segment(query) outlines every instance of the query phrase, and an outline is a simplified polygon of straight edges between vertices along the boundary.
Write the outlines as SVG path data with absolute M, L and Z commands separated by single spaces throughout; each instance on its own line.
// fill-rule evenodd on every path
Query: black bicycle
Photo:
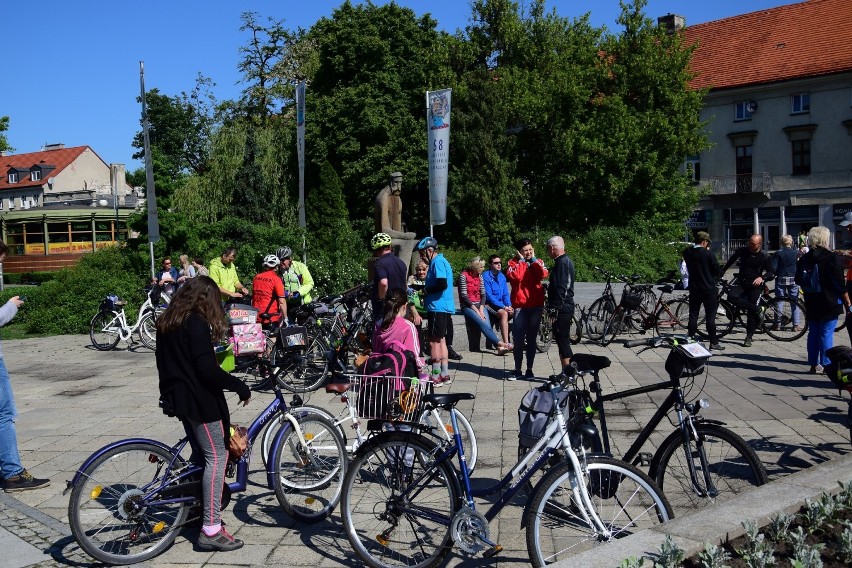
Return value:
M 611 450 L 604 403 L 661 390 L 671 391 L 621 459 L 626 462 L 649 467 L 649 475 L 666 494 L 676 512 L 703 506 L 767 483 L 767 473 L 754 450 L 737 434 L 725 427 L 725 423 L 700 416 L 700 410 L 709 406 L 706 400 L 690 397 L 695 386 L 695 378 L 703 373 L 710 354 L 700 343 L 693 342 L 687 337 L 666 336 L 624 342 L 626 347 L 643 346 L 647 349 L 665 347 L 671 349 L 665 365 L 670 380 L 605 395 L 598 375 L 601 370 L 610 366 L 608 357 L 576 353 L 570 362 L 577 370 L 578 381 L 587 374 L 593 378 L 588 385 L 587 419 L 592 422 L 594 414 L 598 416 L 600 439 L 584 440 L 584 446 L 609 454 Z M 675 428 L 659 446 L 655 454 L 640 451 L 663 420 L 673 409 L 676 416 L 668 418 Z

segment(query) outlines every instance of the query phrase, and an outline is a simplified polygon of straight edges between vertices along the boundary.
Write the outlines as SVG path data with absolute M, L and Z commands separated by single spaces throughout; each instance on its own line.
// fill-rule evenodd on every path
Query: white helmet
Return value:
M 264 257 L 263 261 L 263 265 L 267 267 L 273 268 L 279 266 L 280 262 L 279 258 L 275 254 L 271 254 Z

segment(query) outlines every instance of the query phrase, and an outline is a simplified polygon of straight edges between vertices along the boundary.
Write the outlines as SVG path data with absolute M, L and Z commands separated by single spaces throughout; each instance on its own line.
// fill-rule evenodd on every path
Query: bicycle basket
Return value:
M 621 301 L 621 305 L 630 310 L 635 310 L 641 305 L 643 297 L 642 293 L 635 290 L 632 286 L 626 285 L 623 291 Z
M 119 300 L 119 297 L 115 295 L 107 295 L 102 301 L 100 305 L 100 311 L 114 311 L 116 308 L 116 304 Z
M 415 378 L 390 376 L 355 375 L 351 377 L 354 388 L 354 398 L 358 416 L 365 419 L 377 419 L 389 421 L 417 422 L 423 410 L 423 396 L 426 392 L 429 382 Z
M 279 342 L 282 349 L 288 352 L 293 351 L 304 350 L 307 348 L 308 338 L 307 329 L 302 326 L 293 325 L 279 328 Z
M 673 346 L 667 358 L 665 365 L 665 369 L 668 373 L 671 380 L 697 375 L 704 372 L 706 362 L 712 354 L 698 342 Z
M 845 346 L 836 346 L 826 350 L 826 355 L 829 359 L 830 363 L 824 367 L 824 372 L 839 390 L 846 390 L 852 393 L 852 348 Z

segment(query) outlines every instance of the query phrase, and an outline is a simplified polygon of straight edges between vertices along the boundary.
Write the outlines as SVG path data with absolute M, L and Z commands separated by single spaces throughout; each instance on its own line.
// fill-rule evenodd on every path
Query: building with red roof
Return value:
M 706 122 L 712 148 L 686 161 L 695 179 L 709 190 L 689 224 L 694 228 L 708 230 L 718 244 L 726 241 L 729 252 L 755 232 L 763 235 L 766 248 L 778 249 L 780 236 L 823 225 L 832 229 L 838 247 L 847 236 L 838 223 L 852 207 L 852 7 L 852 0 L 811 0 L 691 26 L 684 29 L 687 42 L 697 44 L 691 67 L 696 74 L 690 85 L 708 90 L 700 119 Z

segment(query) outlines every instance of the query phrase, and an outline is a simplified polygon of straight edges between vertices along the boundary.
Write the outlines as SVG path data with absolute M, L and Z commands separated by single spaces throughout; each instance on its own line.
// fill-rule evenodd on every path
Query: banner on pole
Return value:
M 154 243 L 158 241 L 160 237 L 158 219 L 150 145 L 149 128 L 144 79 L 144 62 L 140 61 L 140 81 L 142 112 L 144 153 L 146 177 L 146 196 L 148 215 L 147 214 L 148 226 L 148 239 L 150 243 Z
M 447 193 L 449 158 L 450 121 L 451 103 L 451 88 L 437 91 L 427 91 L 426 96 L 427 118 L 427 134 L 429 174 L 430 225 L 441 225 L 446 223 Z
M 297 142 L 299 186 L 299 221 L 300 227 L 305 228 L 306 226 L 304 182 L 305 142 L 305 93 L 306 85 L 304 80 L 299 82 L 296 88 L 296 112 L 297 134 Z

